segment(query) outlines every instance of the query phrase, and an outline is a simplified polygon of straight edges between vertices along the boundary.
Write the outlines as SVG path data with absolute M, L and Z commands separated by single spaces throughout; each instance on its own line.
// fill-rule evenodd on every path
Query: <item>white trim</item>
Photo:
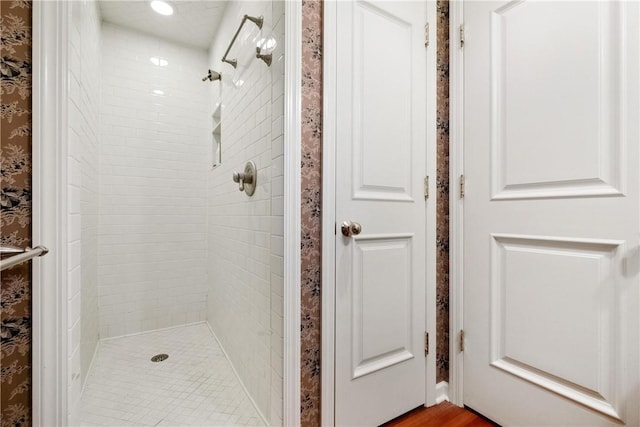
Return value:
M 463 1 L 452 1 L 450 5 L 449 15 L 450 19 L 450 113 L 450 186 L 450 269 L 449 273 L 450 285 L 449 305 L 450 313 L 450 362 L 449 393 L 450 401 L 459 406 L 463 405 L 463 355 L 458 348 L 458 340 L 459 332 L 463 327 L 463 219 L 464 207 L 463 200 L 459 196 L 458 188 L 460 175 L 464 173 L 463 120 L 464 105 L 463 100 L 463 51 L 459 44 L 459 28 L 463 21 Z
M 429 189 L 430 196 L 425 203 L 426 214 L 425 237 L 426 250 L 425 255 L 425 302 L 426 308 L 425 329 L 431 338 L 429 355 L 426 359 L 426 385 L 425 406 L 433 406 L 436 402 L 436 383 L 437 379 L 436 364 L 436 342 L 437 338 L 436 319 L 437 310 L 436 295 L 437 282 L 436 277 L 437 263 L 436 259 L 437 251 L 436 245 L 437 231 L 437 137 L 437 39 L 437 2 L 433 0 L 428 0 L 426 21 L 430 23 L 429 29 L 431 42 L 426 51 L 427 58 L 426 71 L 426 94 L 427 110 L 426 133 L 426 175 L 431 177 L 428 184 L 434 189 Z
M 323 38 L 323 126 L 322 195 L 322 311 L 321 356 L 322 363 L 321 376 L 321 426 L 335 425 L 335 231 L 336 218 L 335 211 L 336 185 L 335 181 L 336 147 L 336 110 L 337 42 L 336 38 L 337 22 L 337 0 L 328 0 L 324 2 Z M 436 200 L 435 191 L 431 191 L 432 196 L 425 205 L 427 212 L 426 237 L 427 245 L 425 260 L 427 268 L 426 291 L 427 310 L 426 329 L 432 338 L 430 355 L 426 360 L 426 383 L 425 406 L 430 406 L 436 403 L 436 366 L 435 359 L 436 315 Z M 427 0 L 427 21 L 431 23 L 432 35 L 432 43 L 427 50 L 427 121 L 426 174 L 430 176 L 431 185 L 435 188 L 436 182 L 437 153 L 436 140 L 437 89 L 436 84 L 437 78 L 436 59 L 437 45 L 435 36 L 437 16 L 436 1 Z
M 34 61 L 33 76 L 33 242 L 49 247 L 50 253 L 34 263 L 33 278 L 33 353 L 32 360 L 33 382 L 33 424 L 37 426 L 48 425 L 67 425 L 68 412 L 67 407 L 67 291 L 67 172 L 67 66 L 67 38 L 68 2 L 35 1 L 33 5 L 33 57 Z
M 324 1 L 323 34 L 323 96 L 322 191 L 322 263 L 321 342 L 321 426 L 335 426 L 335 265 L 335 226 L 336 222 L 335 209 L 336 190 L 335 186 L 336 140 L 336 87 L 337 65 L 337 42 L 336 38 L 337 22 L 337 4 L 335 0 Z
M 285 63 L 284 174 L 285 178 L 284 199 L 284 317 L 283 380 L 283 425 L 294 427 L 300 426 L 300 345 L 300 307 L 301 303 L 300 284 L 300 269 L 301 221 L 300 216 L 301 200 L 301 118 L 302 16 L 302 0 L 285 1 Z
M 449 385 L 447 381 L 442 381 L 436 384 L 436 395 L 435 404 L 439 404 L 445 401 L 449 401 Z
M 255 401 L 249 392 L 236 369 L 231 359 L 220 341 L 208 321 L 198 322 L 199 323 L 203 323 L 207 326 L 216 342 L 223 353 L 236 379 L 240 385 L 245 395 L 249 400 L 252 406 L 253 406 L 259 417 L 265 426 L 270 426 L 271 424 L 264 415 Z M 193 323 L 192 324 L 177 326 L 178 327 L 194 326 L 197 323 Z M 174 329 L 172 328 L 164 328 L 167 329 Z M 156 331 L 149 331 L 152 332 L 158 332 Z

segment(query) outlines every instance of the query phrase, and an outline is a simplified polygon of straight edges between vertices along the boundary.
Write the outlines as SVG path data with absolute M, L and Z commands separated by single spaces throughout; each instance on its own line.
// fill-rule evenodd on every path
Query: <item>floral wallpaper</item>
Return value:
M 449 5 L 448 0 L 437 0 L 437 44 L 438 50 L 436 54 L 437 82 L 437 183 L 437 219 L 436 242 L 437 247 L 436 260 L 437 265 L 436 276 L 437 287 L 436 292 L 437 315 L 436 324 L 437 337 L 436 348 L 436 382 L 448 381 L 449 377 Z
M 302 7 L 302 140 L 301 188 L 302 194 L 301 219 L 301 386 L 301 427 L 320 426 L 320 399 L 321 299 L 320 295 L 321 281 L 321 207 L 322 105 L 322 2 L 318 0 L 303 0 Z
M 31 18 L 31 1 L 18 0 L 14 1 L 0 1 L 0 174 L 0 244 L 24 247 L 31 243 Z M 27 426 L 31 424 L 31 328 L 30 269 L 28 263 L 3 271 L 0 284 L 0 426 Z

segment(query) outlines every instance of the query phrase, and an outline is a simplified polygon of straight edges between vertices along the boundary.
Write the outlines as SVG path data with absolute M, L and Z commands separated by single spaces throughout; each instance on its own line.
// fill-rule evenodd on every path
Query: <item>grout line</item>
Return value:
M 88 379 L 90 375 L 93 370 L 94 366 L 99 350 L 101 346 L 101 341 L 99 338 L 96 344 L 90 364 L 83 381 L 79 397 L 79 401 L 81 401 L 85 390 L 85 387 L 88 381 Z
M 244 383 L 237 372 L 235 367 L 214 331 L 212 327 L 207 320 L 205 322 L 213 337 L 218 344 L 225 357 L 229 364 L 234 374 L 245 394 L 253 406 L 262 421 L 266 427 L 270 427 L 270 424 L 258 406 L 246 387 Z
M 145 331 L 129 334 L 120 335 L 116 336 L 103 338 L 99 340 L 99 342 L 108 341 L 121 338 L 141 335 L 148 334 L 156 332 L 164 331 L 196 325 L 204 323 L 208 323 L 204 320 L 202 321 L 194 322 L 186 324 L 179 325 Z

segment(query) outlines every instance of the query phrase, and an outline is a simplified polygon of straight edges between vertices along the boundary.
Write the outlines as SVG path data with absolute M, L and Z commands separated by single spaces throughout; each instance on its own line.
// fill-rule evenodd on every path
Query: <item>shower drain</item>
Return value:
M 161 362 L 165 360 L 169 357 L 167 354 L 158 354 L 149 359 L 153 362 Z

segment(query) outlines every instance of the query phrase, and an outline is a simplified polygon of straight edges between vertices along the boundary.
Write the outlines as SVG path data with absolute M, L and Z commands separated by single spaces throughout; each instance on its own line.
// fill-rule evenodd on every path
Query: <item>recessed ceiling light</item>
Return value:
M 174 12 L 173 7 L 169 4 L 161 0 L 153 0 L 150 4 L 151 8 L 158 13 L 162 15 L 172 15 Z
M 159 95 L 164 95 L 165 93 L 164 91 L 156 89 L 154 89 L 153 92 L 154 94 Z
M 150 57 L 150 60 L 154 65 L 158 66 L 163 67 L 168 65 L 168 61 L 164 59 L 157 57 Z

